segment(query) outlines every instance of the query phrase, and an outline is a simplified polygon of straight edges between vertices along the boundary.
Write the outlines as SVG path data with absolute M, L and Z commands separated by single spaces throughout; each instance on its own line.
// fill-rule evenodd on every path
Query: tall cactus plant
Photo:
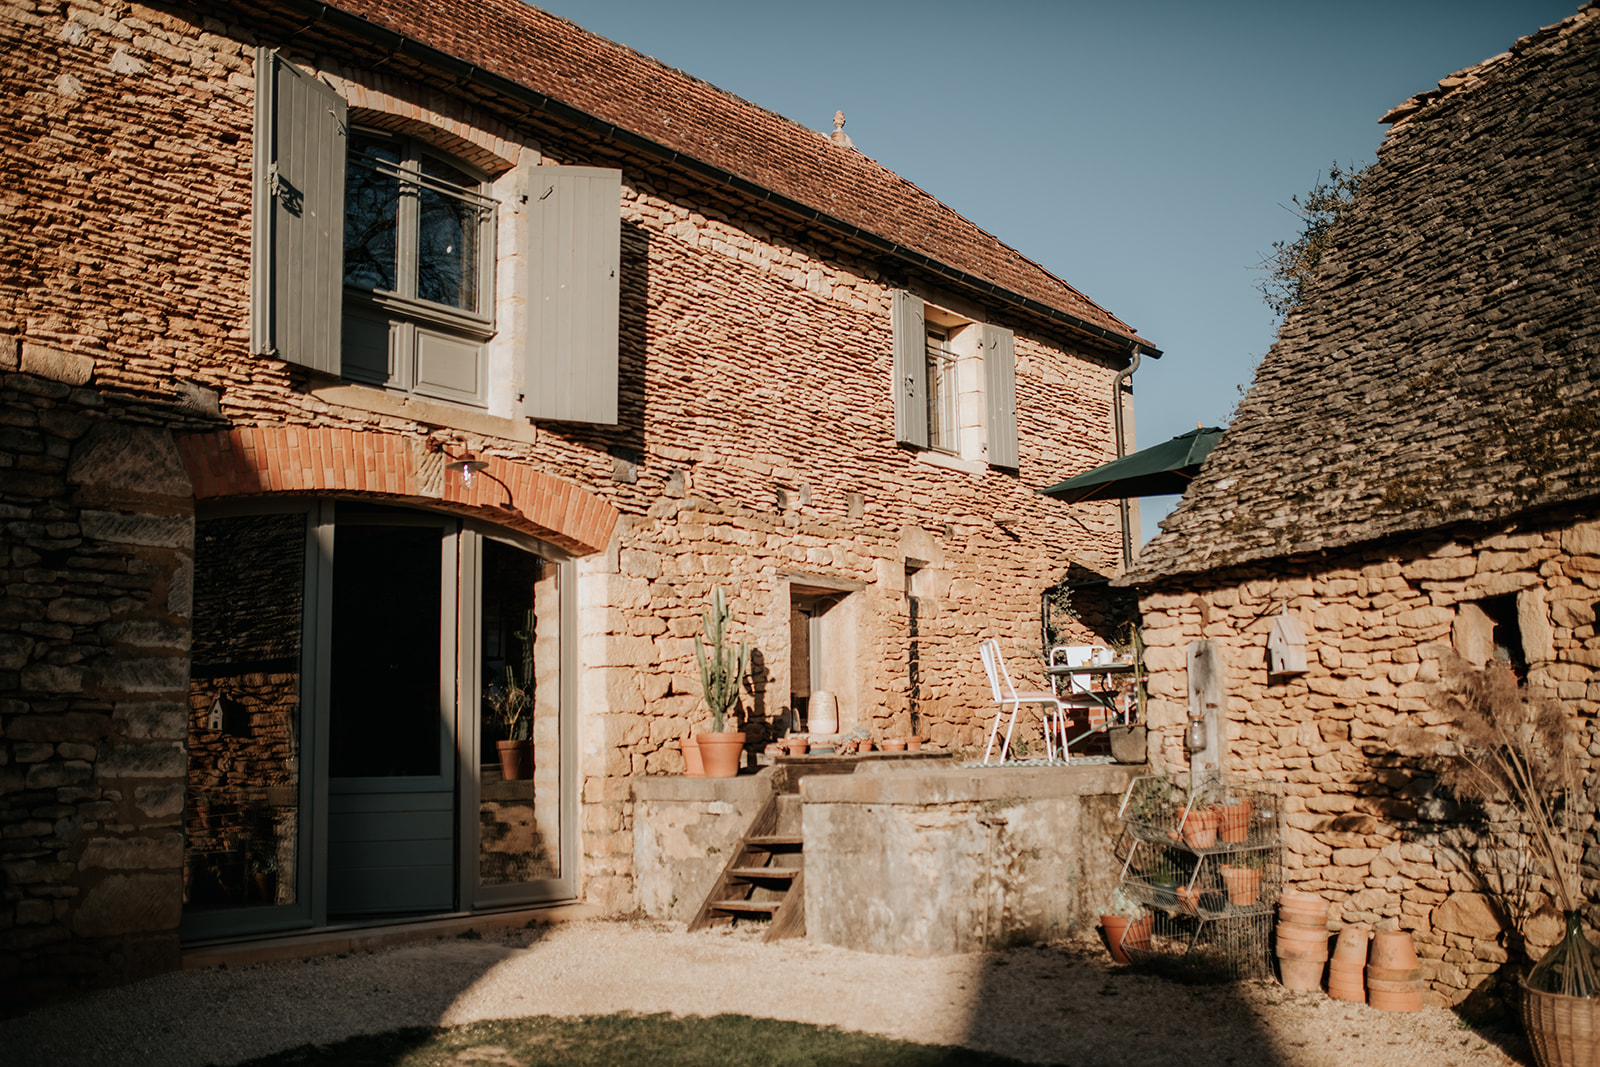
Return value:
M 725 644 L 726 628 L 732 616 L 722 589 L 718 587 L 713 590 L 711 608 L 703 614 L 704 637 L 694 645 L 705 701 L 713 717 L 713 732 L 724 732 L 726 712 L 738 701 L 740 686 L 749 666 L 749 650 L 746 642 L 741 641 L 736 651 Z

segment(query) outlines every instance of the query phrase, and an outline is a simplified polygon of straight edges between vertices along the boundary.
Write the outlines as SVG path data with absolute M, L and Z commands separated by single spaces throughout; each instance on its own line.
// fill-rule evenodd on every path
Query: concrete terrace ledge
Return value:
M 1035 799 L 1116 795 L 1119 799 L 1135 776 L 1148 773 L 1145 765 L 1095 764 L 1076 766 L 1040 766 L 934 767 L 879 763 L 866 764 L 853 775 L 806 778 L 801 784 L 801 795 L 808 804 L 850 803 L 904 805 L 929 805 L 997 801 L 1015 798 Z

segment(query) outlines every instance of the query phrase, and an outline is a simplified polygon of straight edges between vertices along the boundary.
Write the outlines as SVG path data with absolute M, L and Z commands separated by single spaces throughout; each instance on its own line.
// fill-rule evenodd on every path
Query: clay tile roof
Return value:
M 1569 20 L 1519 41 L 1509 53 L 1464 71 L 1386 116 L 1394 123 L 1352 209 L 1337 229 L 1307 302 L 1289 315 L 1224 438 L 1121 585 L 1402 537 L 1463 522 L 1498 522 L 1524 512 L 1600 496 L 1600 164 L 1600 6 L 1590 3 Z
M 1053 274 L 989 234 L 907 180 L 855 150 L 833 144 L 828 137 L 519 0 L 338 0 L 334 7 L 561 102 L 660 146 L 669 158 L 675 153 L 720 169 L 856 229 L 902 247 L 952 271 L 990 283 L 1000 300 L 1014 294 L 1081 321 L 1124 347 L 1132 340 L 1160 355 L 1129 326 Z

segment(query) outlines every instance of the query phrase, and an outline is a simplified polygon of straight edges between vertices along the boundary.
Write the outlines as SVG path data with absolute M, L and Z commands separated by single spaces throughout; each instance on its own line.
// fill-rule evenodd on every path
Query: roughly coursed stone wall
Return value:
M 1203 638 L 1219 644 L 1226 666 L 1228 764 L 1233 774 L 1286 782 L 1286 877 L 1289 884 L 1329 898 L 1335 922 L 1394 922 L 1413 933 L 1426 978 L 1441 999 L 1453 1003 L 1491 986 L 1517 944 L 1478 874 L 1483 856 L 1470 829 L 1455 821 L 1456 807 L 1425 770 L 1401 731 L 1445 721 L 1430 705 L 1444 655 L 1453 648 L 1482 663 L 1495 637 L 1479 607 L 1498 598 L 1505 613 L 1514 612 L 1532 693 L 1562 701 L 1591 764 L 1584 787 L 1590 794 L 1600 783 L 1600 670 L 1596 609 L 1600 598 L 1600 524 L 1594 513 L 1567 512 L 1452 537 L 1442 534 L 1407 545 L 1374 547 L 1325 560 L 1241 568 L 1148 592 L 1142 600 L 1151 692 L 1151 759 L 1157 770 L 1175 773 L 1188 769 L 1182 741 L 1187 712 L 1186 647 Z M 1266 641 L 1274 618 L 1285 610 L 1298 619 L 1307 634 L 1308 670 L 1303 676 L 1267 677 Z M 1562 929 L 1559 913 L 1548 902 L 1523 927 L 1534 956 L 1556 940 Z M 1590 899 L 1596 897 L 1595 837 L 1591 830 L 1583 874 Z
M 46 349 L 94 361 L 92 386 L 103 396 L 184 403 L 209 390 L 225 424 L 277 424 L 434 440 L 536 469 L 603 497 L 624 516 L 609 549 L 579 561 L 581 882 L 585 896 L 614 912 L 634 909 L 630 778 L 680 769 L 677 740 L 702 723 L 691 645 L 712 587 L 726 586 L 737 613 L 735 635 L 755 645 L 758 670 L 742 711 L 754 739 L 780 727 L 789 694 L 788 588 L 833 582 L 848 591 L 835 644 L 853 688 L 856 724 L 889 733 L 910 726 L 908 567 L 916 568 L 920 724 L 941 746 L 973 746 L 991 705 L 975 649 L 980 637 L 1000 636 L 1014 668 L 1025 667 L 1037 637 L 1039 592 L 1074 562 L 1106 574 L 1116 568 L 1115 508 L 1102 504 L 1065 511 L 1031 490 L 1112 455 L 1110 385 L 1121 355 L 1085 347 L 1043 322 L 951 292 L 895 263 L 542 116 L 514 116 L 483 98 L 451 108 L 448 78 L 364 71 L 348 57 L 303 56 L 268 31 L 174 5 L 0 1 L 0 44 L 14 113 L 0 129 L 15 175 L 0 192 L 8 228 L 0 280 L 0 335 L 23 352 Z M 388 109 L 418 132 L 448 116 L 448 143 L 623 170 L 621 423 L 615 427 L 538 424 L 437 404 L 403 404 L 376 390 L 310 384 L 298 368 L 248 354 L 253 48 L 280 44 L 309 68 L 334 71 L 370 120 Z M 1020 470 L 929 462 L 893 444 L 889 291 L 905 285 L 961 314 L 1016 330 Z M 462 116 L 492 127 L 475 141 Z M 26 666 L 45 657 L 30 645 Z
M 6 594 L 0 605 L 0 1001 L 17 1006 L 83 983 L 135 977 L 177 965 L 181 891 L 183 785 L 193 498 L 171 437 L 161 426 L 117 419 L 91 387 L 93 361 L 43 349 L 21 350 L 0 337 L 0 531 L 0 582 Z

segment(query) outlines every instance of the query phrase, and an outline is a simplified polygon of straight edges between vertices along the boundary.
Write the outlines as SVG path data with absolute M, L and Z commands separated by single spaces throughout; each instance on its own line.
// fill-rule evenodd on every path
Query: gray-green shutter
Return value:
M 992 466 L 1015 469 L 1019 465 L 1015 378 L 1014 336 L 1011 330 L 984 323 L 982 330 L 982 340 L 985 375 L 985 400 L 987 427 L 987 462 Z
M 340 370 L 344 188 L 347 139 L 346 105 L 336 92 L 268 49 L 257 49 L 252 260 L 252 346 L 254 353 L 273 356 L 334 375 Z
M 903 290 L 892 290 L 891 295 L 894 367 L 895 441 L 923 448 L 929 447 L 929 421 L 927 383 L 927 342 L 923 300 Z
M 620 171 L 606 168 L 541 166 L 531 168 L 523 187 L 529 190 L 524 247 L 527 251 L 525 411 L 529 418 L 609 424 L 617 424 L 620 243 Z

